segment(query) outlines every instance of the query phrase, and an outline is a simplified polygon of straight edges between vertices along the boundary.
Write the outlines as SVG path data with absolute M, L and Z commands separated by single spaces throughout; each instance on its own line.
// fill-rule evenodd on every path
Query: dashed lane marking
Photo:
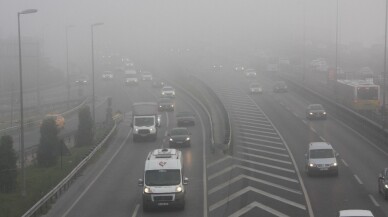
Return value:
M 326 141 L 324 137 L 320 136 L 319 136 L 321 140 L 325 142 Z
M 137 204 L 134 211 L 132 215 L 132 217 L 136 217 L 140 206 L 141 205 Z
M 354 176 L 357 181 L 361 186 L 363 183 L 359 177 L 355 174 Z
M 378 202 L 377 202 L 373 196 L 373 195 L 370 194 L 368 195 L 372 202 L 376 207 L 379 207 L 380 206 Z
M 349 167 L 348 163 L 343 159 L 341 159 L 341 160 L 346 167 Z

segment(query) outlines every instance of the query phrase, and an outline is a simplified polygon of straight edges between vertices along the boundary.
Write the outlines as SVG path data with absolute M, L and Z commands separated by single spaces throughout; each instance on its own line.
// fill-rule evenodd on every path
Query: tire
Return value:
M 179 210 L 184 210 L 185 206 L 185 201 L 183 201 L 178 207 Z
M 339 172 L 337 170 L 334 174 L 335 177 L 338 177 L 339 176 Z
M 138 137 L 135 135 L 133 135 L 133 142 L 138 142 Z
M 383 191 L 383 195 L 385 200 L 388 200 L 388 192 L 387 191 Z
M 149 204 L 143 202 L 143 212 L 147 212 L 151 211 L 151 208 Z

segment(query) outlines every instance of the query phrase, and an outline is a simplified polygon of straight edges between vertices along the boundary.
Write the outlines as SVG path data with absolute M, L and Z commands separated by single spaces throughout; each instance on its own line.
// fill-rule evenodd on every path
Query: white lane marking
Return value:
M 310 130 L 315 133 L 317 133 L 317 131 L 312 127 L 310 127 Z
M 141 205 L 137 204 L 134 211 L 132 215 L 132 217 L 136 217 L 140 206 Z
M 239 144 L 238 143 L 241 145 L 245 144 L 246 145 L 251 145 L 255 146 L 268 148 L 271 149 L 286 151 L 286 149 L 285 148 L 277 147 L 266 145 L 254 143 L 245 141 L 236 141 L 235 144 Z
M 235 118 L 241 122 L 244 122 L 257 124 L 265 126 L 271 126 L 267 120 L 256 119 L 251 117 L 250 118 L 248 117 L 243 117 L 239 116 Z
M 283 143 L 274 141 L 267 140 L 256 138 L 249 137 L 245 137 L 237 136 L 236 138 L 244 141 L 247 140 L 262 142 L 268 143 L 272 144 L 283 145 Z
M 261 115 L 259 116 L 264 116 L 262 112 L 255 107 L 254 109 L 250 109 L 238 107 L 232 105 L 230 106 L 234 109 L 232 109 L 232 113 L 241 111 L 250 112 L 255 113 L 253 112 L 257 112 Z
M 233 106 L 240 107 L 240 108 L 243 107 L 249 107 L 254 108 L 256 107 L 252 104 L 250 104 L 235 102 L 232 101 L 228 103 Z
M 255 129 L 243 128 L 240 130 L 242 133 L 251 132 L 255 132 L 256 134 L 254 135 L 268 134 L 272 135 L 276 135 L 277 137 L 277 134 L 273 132 L 263 131 L 259 129 L 263 129 L 259 127 L 260 128 Z M 258 134 L 259 133 L 261 134 Z
M 295 117 L 299 117 L 299 115 L 297 113 L 293 112 L 292 113 Z
M 254 201 L 241 209 L 230 215 L 228 216 L 231 217 L 238 217 L 242 216 L 248 212 L 252 209 L 257 207 L 262 209 L 263 210 L 268 212 L 269 213 L 278 217 L 289 217 L 289 216 L 282 213 L 258 202 Z
M 264 130 L 268 131 L 277 132 L 271 127 L 262 127 L 255 125 L 246 124 L 242 123 L 240 123 L 237 125 L 241 128 L 250 128 Z M 274 134 L 277 135 L 277 133 Z
M 308 125 L 308 121 L 304 120 L 302 120 L 303 123 L 307 125 Z
M 228 159 L 231 159 L 232 157 L 228 155 L 215 161 L 207 165 L 207 168 L 209 168 L 224 161 Z
M 370 194 L 368 195 L 372 202 L 376 207 L 379 207 L 380 206 L 378 202 L 377 202 L 373 196 L 373 195 Z
M 248 125 L 250 124 L 254 126 L 262 126 L 270 128 L 272 128 L 272 125 L 261 123 L 263 122 L 254 122 L 250 121 L 242 120 L 238 118 L 236 118 L 236 122 L 238 122 L 240 124 L 248 124 Z
M 306 210 L 306 207 L 303 205 L 284 198 L 278 196 L 252 187 L 250 186 L 249 186 L 232 194 L 225 198 L 210 206 L 209 209 L 210 212 L 220 207 L 238 197 L 248 192 L 252 191 L 254 192 L 273 199 L 295 207 L 304 210 Z
M 267 123 L 267 119 L 263 116 L 261 116 L 255 115 L 258 113 L 251 114 L 253 113 L 245 114 L 247 113 L 242 114 L 244 113 L 239 113 L 235 115 L 239 118 L 257 119 L 259 120 L 266 121 Z
M 224 169 L 216 173 L 215 173 L 208 177 L 208 179 L 209 181 L 215 178 L 231 171 L 234 169 L 241 169 L 246 170 L 250 172 L 258 173 L 259 174 L 268 176 L 283 180 L 295 183 L 299 183 L 298 180 L 275 174 L 260 170 L 254 169 L 250 167 L 239 165 L 234 164 L 234 165 L 227 167 Z
M 350 167 L 349 166 L 345 160 L 343 159 L 341 159 L 341 160 L 346 167 Z
M 275 169 L 288 172 L 293 173 L 295 173 L 295 170 L 285 168 L 272 165 L 263 163 L 261 163 L 254 161 L 243 159 L 244 158 L 235 157 L 234 159 L 244 162 L 257 165 L 266 167 Z
M 237 151 L 238 154 L 252 157 L 260 159 L 264 159 L 270 161 L 272 161 L 280 163 L 292 165 L 292 162 L 288 161 L 280 160 L 269 157 L 261 156 L 263 155 L 253 154 L 247 153 L 239 151 L 238 153 Z
M 270 139 L 281 140 L 277 135 L 278 134 L 274 134 L 278 137 L 268 136 L 262 135 L 255 133 L 241 132 L 241 134 L 246 135 L 252 136 L 256 136 L 262 138 L 266 138 Z
M 85 189 L 77 198 L 67 210 L 62 216 L 63 217 L 67 216 L 69 213 L 80 200 L 97 180 L 111 163 L 124 146 L 126 143 L 132 131 L 132 127 L 123 142 L 114 154 L 100 171 L 94 179 L 89 184 Z
M 354 175 L 354 176 L 357 181 L 360 185 L 363 184 L 363 183 L 359 177 L 355 174 Z
M 237 145 L 238 148 L 250 150 L 256 152 L 261 152 L 263 153 L 270 154 L 283 157 L 289 158 L 289 155 L 287 154 L 283 154 L 275 152 L 263 150 L 256 148 L 251 148 L 240 145 Z
M 251 176 L 243 175 L 245 174 L 241 174 L 229 180 L 221 184 L 220 184 L 213 188 L 208 191 L 208 195 L 212 194 L 222 189 L 227 187 L 232 184 L 238 181 L 245 179 L 247 179 L 254 182 L 260 183 L 276 188 L 293 193 L 298 194 L 303 194 L 300 191 L 293 189 L 280 185 L 260 179 Z
M 262 113 L 256 110 L 247 111 L 241 110 L 233 110 L 232 113 L 236 115 L 249 115 L 259 117 L 264 117 Z
M 326 141 L 324 137 L 320 136 L 319 137 L 320 139 L 325 142 Z

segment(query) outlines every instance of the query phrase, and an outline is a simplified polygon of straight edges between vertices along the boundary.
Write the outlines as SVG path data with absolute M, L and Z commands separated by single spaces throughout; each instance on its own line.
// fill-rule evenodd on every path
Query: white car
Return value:
M 367 210 L 359 210 L 353 209 L 355 210 L 343 210 L 339 211 L 339 213 L 338 217 L 374 217 L 374 216 L 371 211 Z
M 247 78 L 256 77 L 257 73 L 255 69 L 246 69 L 245 71 L 245 75 Z
M 322 174 L 333 174 L 334 176 L 338 176 L 338 166 L 337 157 L 338 155 L 330 144 L 326 142 L 313 142 L 309 144 L 308 151 L 305 155 L 306 161 L 305 169 L 307 174 L 309 175 L 321 173 Z
M 152 81 L 153 79 L 153 77 L 151 73 L 147 71 L 145 71 L 141 73 L 141 79 L 144 81 Z
M 263 93 L 263 90 L 259 83 L 251 83 L 249 87 L 251 95 L 252 94 L 256 94 L 256 93 L 260 94 Z
M 107 71 L 103 73 L 102 76 L 102 77 L 104 80 L 108 80 L 113 79 L 113 73 L 109 71 Z
M 161 90 L 161 96 L 163 97 L 167 97 L 174 98 L 175 96 L 175 88 L 174 88 L 170 86 L 164 86 Z

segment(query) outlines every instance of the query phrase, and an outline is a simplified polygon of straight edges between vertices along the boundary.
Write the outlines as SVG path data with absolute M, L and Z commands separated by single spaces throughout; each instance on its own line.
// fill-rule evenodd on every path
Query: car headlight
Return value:
M 388 189 L 388 184 L 385 184 L 384 187 Z
M 331 165 L 335 167 L 338 166 L 337 162 L 336 162 Z
M 138 129 L 136 127 L 135 130 L 136 134 L 138 131 Z
M 165 95 L 164 91 L 163 93 L 162 91 L 162 95 Z
M 313 112 L 309 112 L 310 115 L 313 115 Z
M 323 112 L 324 115 L 326 115 L 326 112 Z
M 177 186 L 176 188 L 176 192 L 182 192 L 183 190 L 183 188 L 181 186 Z
M 311 163 L 309 163 L 309 167 L 315 167 L 315 164 Z
M 171 106 L 172 107 L 174 107 L 173 103 Z
M 172 142 L 174 140 L 171 138 L 168 140 Z
M 155 130 L 152 128 L 150 128 L 150 132 L 153 132 Z
M 189 141 L 190 139 L 190 137 L 188 137 L 187 136 L 186 141 Z
M 145 187 L 144 189 L 144 193 L 148 193 L 146 194 L 151 193 L 151 189 L 149 187 Z

